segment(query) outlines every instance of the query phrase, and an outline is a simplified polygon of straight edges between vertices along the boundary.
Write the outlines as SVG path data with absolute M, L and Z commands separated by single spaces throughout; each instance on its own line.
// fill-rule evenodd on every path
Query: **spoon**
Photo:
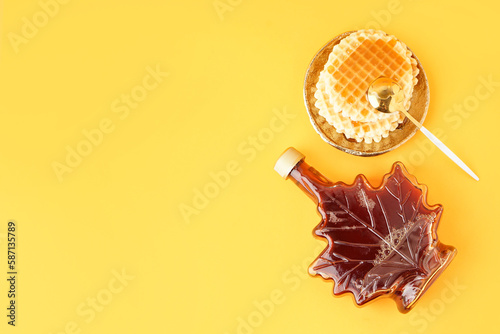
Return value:
M 393 79 L 385 77 L 380 77 L 371 84 L 367 92 L 367 98 L 370 104 L 377 110 L 384 113 L 401 112 L 416 125 L 419 130 L 435 145 L 453 161 L 477 181 L 479 181 L 478 176 L 457 156 L 450 149 L 406 111 L 404 107 L 404 93 L 400 86 Z

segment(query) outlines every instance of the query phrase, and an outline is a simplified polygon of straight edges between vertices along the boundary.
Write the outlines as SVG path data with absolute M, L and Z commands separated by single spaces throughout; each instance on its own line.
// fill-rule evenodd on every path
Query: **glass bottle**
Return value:
M 352 185 L 339 182 L 332 182 L 304 161 L 305 156 L 293 148 L 289 148 L 279 157 L 274 169 L 285 179 L 290 179 L 315 202 L 322 220 L 314 230 L 314 235 L 327 240 L 328 245 L 311 265 L 309 271 L 311 275 L 320 275 L 324 278 L 334 280 L 334 294 L 338 295 L 350 292 L 354 295 L 357 304 L 362 305 L 380 296 L 389 296 L 393 298 L 401 312 L 406 313 L 450 263 L 456 253 L 456 248 L 442 244 L 438 239 L 436 231 L 442 211 L 442 205 L 428 205 L 426 201 L 427 187 L 418 183 L 415 177 L 408 173 L 402 163 L 398 162 L 394 164 L 391 172 L 385 176 L 381 186 L 377 188 L 371 186 L 364 175 L 358 175 Z

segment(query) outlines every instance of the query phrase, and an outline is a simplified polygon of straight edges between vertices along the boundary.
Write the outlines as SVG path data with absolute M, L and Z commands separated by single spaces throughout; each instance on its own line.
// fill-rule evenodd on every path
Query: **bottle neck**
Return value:
M 329 180 L 315 169 L 302 160 L 293 168 L 288 177 L 292 179 L 296 185 L 300 188 L 317 204 L 319 203 L 322 191 L 324 187 L 332 186 L 334 183 Z

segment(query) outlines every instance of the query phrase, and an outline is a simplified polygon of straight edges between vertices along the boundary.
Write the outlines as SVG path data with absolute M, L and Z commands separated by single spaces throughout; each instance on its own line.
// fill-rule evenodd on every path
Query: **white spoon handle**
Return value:
M 443 143 L 435 136 L 423 126 L 421 126 L 420 131 L 425 134 L 430 141 L 431 141 L 444 153 L 453 161 L 465 171 L 473 178 L 477 181 L 479 181 L 479 179 L 477 175 L 455 154 Z
M 473 178 L 477 181 L 480 181 L 477 175 L 455 154 L 443 143 L 422 125 L 406 111 L 402 110 L 406 117 L 407 117 L 418 127 L 420 131 L 426 135 L 428 139 L 432 142 L 444 153 L 453 161 L 465 171 Z

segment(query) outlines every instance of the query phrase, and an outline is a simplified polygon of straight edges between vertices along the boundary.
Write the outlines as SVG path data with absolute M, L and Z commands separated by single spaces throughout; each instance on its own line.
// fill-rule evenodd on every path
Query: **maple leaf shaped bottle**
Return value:
M 358 175 L 352 185 L 339 182 L 335 183 L 329 180 L 305 162 L 302 154 L 293 148 L 288 148 L 276 162 L 275 170 L 284 178 L 291 178 L 316 204 L 322 220 L 314 229 L 314 234 L 327 240 L 328 245 L 310 266 L 309 271 L 311 275 L 320 275 L 326 279 L 333 279 L 335 283 L 333 291 L 336 296 L 350 291 L 354 296 L 357 304 L 362 305 L 380 296 L 391 296 L 396 302 L 399 310 L 404 313 L 408 312 L 416 302 L 448 265 L 456 254 L 456 248 L 442 244 L 438 239 L 436 231 L 442 211 L 442 205 L 429 206 L 426 201 L 427 186 L 418 184 L 415 177 L 409 174 L 402 163 L 398 162 L 394 164 L 391 172 L 385 176 L 380 187 L 376 188 L 372 187 L 363 175 Z

